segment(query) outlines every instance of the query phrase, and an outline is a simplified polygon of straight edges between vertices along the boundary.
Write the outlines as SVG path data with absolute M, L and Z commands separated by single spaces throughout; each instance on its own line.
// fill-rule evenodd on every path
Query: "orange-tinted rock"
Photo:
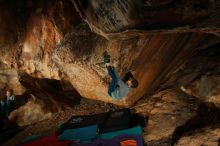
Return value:
M 17 37 L 17 42 L 12 44 L 13 47 L 9 47 L 0 52 L 2 57 L 2 63 L 7 65 L 8 68 L 14 68 L 23 73 L 26 73 L 34 77 L 62 80 L 68 81 L 79 93 L 83 97 L 112 103 L 125 106 L 129 106 L 133 104 L 142 97 L 156 91 L 160 86 L 162 81 L 166 81 L 170 76 L 174 72 L 190 57 L 199 50 L 203 49 L 220 42 L 220 38 L 213 35 L 201 33 L 185 33 L 163 34 L 148 34 L 147 32 L 139 33 L 135 31 L 130 31 L 126 33 L 118 34 L 113 35 L 112 39 L 108 40 L 103 37 L 98 35 L 91 31 L 87 25 L 77 25 L 81 22 L 71 1 L 46 1 L 48 2 L 39 1 L 35 3 L 30 3 L 21 4 L 23 11 L 29 12 L 22 23 L 18 19 L 14 19 L 24 25 Z M 106 70 L 99 63 L 103 61 L 102 54 L 105 50 L 109 52 L 112 57 L 112 62 L 116 64 L 122 77 L 127 71 L 131 71 L 140 83 L 138 88 L 133 90 L 129 95 L 122 100 L 113 100 L 107 93 L 108 83 L 108 76 Z M 14 11 L 10 11 L 9 16 L 13 16 L 18 13 Z M 19 25 L 14 28 L 19 28 L 23 25 Z
M 13 89 L 14 94 L 18 95 L 22 95 L 25 91 L 25 89 L 19 81 L 19 77 L 18 72 L 14 69 L 4 69 L 0 70 L 0 95 L 1 97 L 5 97 L 6 95 L 6 90 L 11 89 Z
M 146 94 L 156 90 L 161 83 L 161 81 L 166 79 L 166 75 L 175 71 L 187 58 L 191 56 L 194 51 L 207 47 L 212 44 L 214 44 L 220 40 L 216 37 L 203 34 L 198 34 L 186 33 L 182 34 L 148 35 L 147 34 L 133 38 L 122 40 L 115 39 L 111 40 L 107 40 L 90 32 L 88 29 L 81 29 L 77 28 L 67 36 L 61 44 L 54 52 L 52 58 L 62 73 L 64 79 L 68 79 L 80 94 L 83 96 L 91 99 L 102 100 L 106 102 L 112 102 L 119 105 L 131 105 Z M 109 52 L 113 63 L 118 65 L 117 66 L 122 77 L 127 71 L 132 71 L 139 82 L 139 87 L 121 101 L 117 101 L 113 100 L 108 96 L 107 91 L 108 84 L 104 79 L 108 76 L 105 68 L 101 67 L 98 63 L 102 62 L 102 53 L 106 50 Z M 204 38 L 207 40 L 205 44 L 201 44 Z

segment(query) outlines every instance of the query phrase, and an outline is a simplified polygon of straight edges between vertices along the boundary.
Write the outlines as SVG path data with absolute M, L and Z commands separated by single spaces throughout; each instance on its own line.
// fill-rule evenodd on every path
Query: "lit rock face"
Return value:
M 26 23 L 26 30 L 24 39 L 22 43 L 21 52 L 19 60 L 19 69 L 29 74 L 33 74 L 35 77 L 44 78 L 58 78 L 58 69 L 52 66 L 50 58 L 51 54 L 53 50 L 60 42 L 67 31 L 69 29 L 76 24 L 80 22 L 79 18 L 73 16 L 77 13 L 73 11 L 67 15 L 66 13 L 70 11 L 71 3 L 66 2 L 62 1 L 50 1 L 45 4 L 37 4 L 35 5 L 40 6 L 33 10 L 32 14 L 29 18 Z M 74 18 L 72 20 L 70 16 Z
M 21 9 L 3 9 L 5 18 L 16 15 L 16 19 L 12 22 L 7 19 L 6 23 L 1 22 L 1 28 L 10 27 L 15 37 L 11 37 L 10 32 L 2 32 L 1 36 L 6 36 L 10 39 L 1 38 L 1 50 L 0 54 L 2 58 L 1 62 L 9 68 L 15 68 L 20 73 L 26 73 L 33 77 L 63 80 L 70 82 L 74 88 L 78 91 L 80 95 L 86 98 L 103 101 L 125 106 L 130 106 L 143 96 L 151 93 L 158 89 L 162 80 L 166 81 L 180 66 L 183 63 L 196 52 L 219 42 L 220 38 L 213 35 L 201 33 L 185 33 L 163 34 L 150 34 L 146 32 L 141 33 L 134 31 L 130 31 L 125 34 L 112 34 L 113 37 L 107 39 L 93 32 L 89 28 L 91 25 L 89 15 L 88 18 L 89 26 L 85 25 L 79 25 L 81 21 L 73 5 L 70 1 L 57 1 L 37 1 L 29 2 L 25 1 L 21 4 L 16 1 L 15 7 Z M 119 68 L 119 73 L 123 76 L 127 71 L 131 71 L 138 80 L 140 84 L 138 88 L 134 90 L 122 100 L 118 101 L 112 100 L 107 93 L 108 83 L 109 79 L 105 68 L 100 65 L 102 61 L 102 54 L 106 49 L 112 57 L 112 62 Z M 126 22 L 124 19 L 122 24 L 115 20 L 116 27 L 110 27 L 109 31 L 116 32 L 124 27 L 130 28 L 129 24 L 137 26 L 143 22 L 127 20 Z M 128 0 L 129 10 L 135 11 L 139 10 L 141 2 L 132 2 L 132 6 Z M 5 6 L 10 7 L 10 2 L 2 1 Z M 97 7 L 97 3 L 102 1 L 94 1 L 93 5 Z M 114 7 L 115 1 L 114 1 L 109 9 Z M 124 18 L 120 13 L 116 17 Z M 12 23 L 17 24 L 12 28 Z M 106 8 L 110 5 L 102 5 Z M 115 30 L 118 25 L 122 26 Z M 124 12 L 128 15 L 128 10 Z M 89 2 L 88 8 L 91 7 Z M 100 22 L 100 27 L 103 28 Z
M 198 146 L 202 144 L 213 145 L 213 146 L 218 144 L 219 135 L 220 109 L 212 103 L 203 102 L 195 97 L 187 94 L 178 89 L 173 89 L 171 90 L 165 90 L 158 93 L 154 95 L 147 99 L 140 100 L 132 109 L 138 113 L 149 117 L 148 123 L 144 129 L 143 135 L 145 143 L 150 146 L 157 146 L 184 145 L 193 145 Z
M 52 51 L 57 44 L 59 44 L 63 37 L 71 27 L 73 27 L 81 22 L 80 18 L 74 10 L 73 4 L 71 2 L 55 0 L 56 1 L 13 1 L 15 0 L 7 1 L 2 0 L 0 5 L 1 9 L 1 16 L 0 27 L 2 31 L 0 33 L 0 54 L 1 58 L 0 63 L 0 68 L 1 72 L 5 72 L 5 70 L 13 68 L 18 71 L 18 74 L 22 73 L 26 73 L 32 76 L 43 78 L 58 78 L 58 71 L 55 67 L 53 68 L 51 67 L 50 56 Z
M 220 125 L 216 126 L 209 126 L 209 127 L 194 131 L 187 134 L 182 137 L 175 146 L 202 146 L 200 145 L 209 146 L 219 146 L 220 140 L 219 142 L 220 133 L 220 129 L 219 127 Z
M 78 28 L 66 36 L 60 46 L 55 49 L 52 59 L 60 70 L 60 74 L 64 76 L 63 78 L 69 80 L 76 89 L 83 97 L 115 103 L 119 105 L 131 105 L 147 93 L 149 93 L 158 88 L 161 80 L 168 74 L 174 72 L 196 49 L 200 49 L 208 47 L 210 44 L 214 44 L 219 41 L 217 37 L 207 35 L 187 33 L 186 34 L 148 35 L 144 35 L 133 38 L 122 40 L 117 39 L 108 41 L 103 38 L 92 33 L 85 29 L 80 29 Z M 112 62 L 117 65 L 122 76 L 128 71 L 131 71 L 138 80 L 140 84 L 138 88 L 133 90 L 129 95 L 119 102 L 113 100 L 108 96 L 107 91 L 108 83 L 104 80 L 107 76 L 106 69 L 101 67 L 98 63 L 102 62 L 102 54 L 104 50 L 108 51 L 112 57 Z M 207 37 L 207 43 L 202 44 L 204 37 Z M 187 41 L 188 45 L 184 45 Z
M 33 99 L 31 98 L 26 104 L 11 112 L 8 118 L 12 121 L 16 121 L 16 123 L 20 126 L 24 126 L 32 124 L 46 119 L 51 118 L 52 114 L 52 112 L 50 111 L 46 111 L 46 107 L 47 105 L 41 100 L 35 98 Z
M 55 78 L 57 75 L 51 72 L 47 64 L 50 64 L 48 55 L 49 56 L 54 47 L 59 44 L 63 37 L 71 27 L 80 23 L 81 21 L 80 19 L 74 10 L 73 4 L 70 2 L 56 0 L 54 1 L 15 1 L 1 1 L 1 14 L 3 19 L 0 22 L 0 26 L 3 31 L 0 32 L 0 44 L 1 64 L 3 64 L 9 68 L 15 68 L 20 70 L 29 74 L 33 73 L 37 76 L 43 74 L 43 76 L 47 76 L 49 78 Z
M 18 103 L 17 109 L 11 112 L 8 118 L 17 122 L 21 126 L 31 124 L 51 117 L 51 113 L 61 110 L 61 106 L 59 102 L 55 101 L 53 95 L 48 98 L 48 93 L 43 93 L 39 90 L 36 92 L 41 92 L 41 95 L 32 92 L 33 90 L 40 89 L 38 84 L 30 88 L 29 85 L 34 84 L 34 80 L 25 77 L 23 79 L 30 84 L 23 85 L 19 81 L 24 74 L 29 74 L 29 76 L 33 76 L 39 78 L 58 78 L 58 71 L 55 67 L 51 69 L 50 55 L 54 47 L 59 44 L 63 37 L 70 28 L 82 21 L 79 18 L 73 8 L 73 4 L 71 2 L 55 0 L 56 1 L 17 1 L 13 0 L 9 1 L 4 1 L 0 1 L 0 26 L 1 30 L 0 35 L 0 54 L 1 58 L 0 63 L 0 88 L 1 97 L 5 96 L 5 90 L 9 88 L 13 89 L 16 95 L 18 95 L 24 94 L 26 87 L 26 94 L 18 97 L 16 96 L 16 104 Z M 29 97 L 29 94 L 33 94 L 36 98 L 34 99 L 29 99 L 27 103 L 25 97 Z M 20 100 L 24 100 L 21 103 Z
M 14 93 L 14 94 L 18 95 L 22 95 L 25 91 L 25 89 L 19 81 L 19 77 L 18 72 L 14 69 L 1 69 L 0 72 L 0 96 L 2 97 L 6 96 L 6 92 L 4 92 L 8 89 L 13 89 Z

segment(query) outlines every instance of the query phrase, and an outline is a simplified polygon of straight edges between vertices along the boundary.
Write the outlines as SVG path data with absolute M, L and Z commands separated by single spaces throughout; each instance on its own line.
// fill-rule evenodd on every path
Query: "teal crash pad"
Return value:
M 62 134 L 60 135 L 59 136 L 59 140 L 73 140 L 88 141 L 89 143 L 90 139 L 92 139 L 96 138 L 97 129 L 98 125 L 96 124 L 97 125 L 93 125 L 80 128 L 70 129 L 64 130 Z
M 100 134 L 99 133 L 98 138 L 105 139 L 111 139 L 116 136 L 118 136 L 124 134 L 137 135 L 141 135 L 142 133 L 142 128 L 140 126 L 136 126 L 132 128 L 131 128 L 118 131 L 106 133 Z

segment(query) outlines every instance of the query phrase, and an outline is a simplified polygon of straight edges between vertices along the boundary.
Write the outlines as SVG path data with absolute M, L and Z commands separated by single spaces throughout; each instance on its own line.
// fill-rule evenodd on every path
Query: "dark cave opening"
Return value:
M 80 1 L 83 8 L 86 9 L 87 9 L 89 1 L 87 0 L 82 0 Z
M 36 78 L 26 75 L 22 75 L 20 79 L 21 84 L 26 88 L 26 91 L 25 96 L 27 96 L 31 94 L 37 95 L 41 95 L 36 97 L 38 97 L 43 100 L 45 100 L 43 96 L 47 97 L 48 94 L 55 100 L 60 103 L 62 103 L 66 105 L 72 106 L 80 104 L 81 98 L 82 98 L 80 94 L 77 91 L 69 82 L 60 80 L 52 79 L 42 79 Z

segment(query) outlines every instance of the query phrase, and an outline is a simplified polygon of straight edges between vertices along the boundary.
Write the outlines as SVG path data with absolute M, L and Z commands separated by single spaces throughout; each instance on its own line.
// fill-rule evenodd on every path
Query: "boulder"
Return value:
M 13 111 L 12 111 L 8 117 L 9 120 L 14 121 L 20 126 L 25 126 L 39 122 L 43 120 L 44 120 L 48 119 L 52 117 L 52 115 L 51 111 L 48 111 L 45 109 L 46 107 L 45 103 L 41 100 L 34 98 L 30 98 L 28 102 L 24 105 Z
M 144 130 L 143 136 L 144 138 L 145 143 L 150 146 L 166 146 L 171 144 L 172 142 L 172 137 L 174 137 L 175 131 L 177 128 L 183 125 L 189 120 L 196 116 L 199 105 L 199 102 L 193 97 L 183 93 L 184 92 L 173 90 L 167 90 L 157 93 L 151 97 L 149 97 L 143 101 L 140 101 L 135 107 L 134 105 L 134 110 L 138 113 L 145 115 L 147 115 L 149 118 L 148 124 Z
M 185 86 L 185 88 L 183 85 L 181 89 L 185 92 L 189 94 L 197 97 L 201 100 L 205 102 L 209 102 L 213 103 L 217 106 L 220 107 L 220 76 L 216 75 L 213 76 L 209 75 L 202 75 L 201 77 L 190 84 Z
M 207 146 L 219 146 L 220 142 L 220 138 L 219 140 L 220 134 L 220 125 L 215 125 L 217 126 L 211 126 L 194 131 L 190 132 L 186 134 L 182 137 L 181 138 L 175 145 L 176 146 L 202 146 L 200 145 Z

